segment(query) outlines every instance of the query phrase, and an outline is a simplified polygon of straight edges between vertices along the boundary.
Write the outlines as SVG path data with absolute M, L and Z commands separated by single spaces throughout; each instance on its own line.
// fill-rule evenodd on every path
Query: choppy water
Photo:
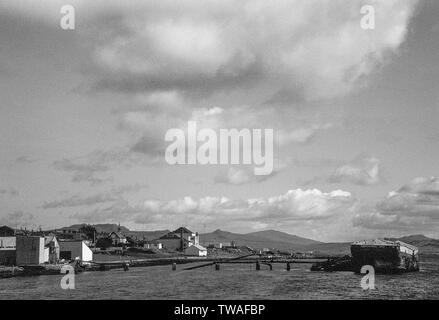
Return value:
M 0 299 L 439 299 L 439 258 L 430 258 L 421 263 L 421 272 L 398 275 L 376 275 L 375 290 L 363 291 L 360 285 L 361 276 L 348 272 L 310 272 L 310 264 L 293 264 L 291 271 L 284 271 L 285 265 L 275 264 L 272 272 L 266 269 L 256 271 L 254 265 L 221 265 L 221 270 L 217 271 L 210 267 L 189 271 L 180 270 L 187 265 L 179 265 L 177 271 L 171 271 L 171 266 L 132 268 L 127 272 L 116 270 L 104 272 L 88 272 L 76 275 L 76 290 L 62 290 L 60 286 L 61 276 L 20 277 L 0 280 Z

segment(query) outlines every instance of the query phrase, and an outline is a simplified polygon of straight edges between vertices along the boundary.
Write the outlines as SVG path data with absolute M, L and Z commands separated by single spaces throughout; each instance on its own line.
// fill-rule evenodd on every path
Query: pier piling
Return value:
M 220 270 L 220 264 L 219 263 L 215 263 L 215 270 L 218 271 Z
M 177 267 L 176 263 L 172 263 L 172 271 L 176 271 Z
M 286 269 L 288 271 L 292 270 L 291 269 L 291 267 L 290 262 L 287 262 Z
M 260 270 L 260 264 L 258 260 L 256 263 L 256 269 L 257 271 Z

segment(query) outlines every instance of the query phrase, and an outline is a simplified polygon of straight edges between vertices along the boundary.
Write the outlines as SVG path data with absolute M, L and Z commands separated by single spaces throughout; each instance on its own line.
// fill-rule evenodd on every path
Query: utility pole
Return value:
M 180 229 L 181 245 L 181 250 L 183 253 L 184 249 L 184 245 L 183 232 L 183 228 Z

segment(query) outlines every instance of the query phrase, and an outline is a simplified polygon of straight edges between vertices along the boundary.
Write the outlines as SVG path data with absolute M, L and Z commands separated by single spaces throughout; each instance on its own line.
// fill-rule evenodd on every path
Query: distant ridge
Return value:
M 284 242 L 293 243 L 299 245 L 308 245 L 322 243 L 322 242 L 289 234 L 287 233 L 274 230 L 263 230 L 265 231 L 261 231 L 249 233 L 247 235 L 257 236 L 270 241 L 280 242 Z
M 398 238 L 396 239 L 415 246 L 419 248 L 421 253 L 439 253 L 439 240 L 437 239 L 430 238 L 420 234 L 416 235 L 411 235 Z M 394 238 L 390 238 L 388 239 L 394 240 Z
M 218 229 L 210 233 L 200 234 L 200 241 L 202 244 L 212 242 L 227 242 L 234 241 L 238 245 L 243 245 L 251 247 L 255 249 L 270 248 L 275 248 L 280 250 L 308 252 L 311 251 L 315 253 L 345 255 L 350 253 L 350 248 L 351 242 L 338 242 L 326 243 L 274 230 L 265 230 L 243 234 L 230 232 Z M 439 254 L 439 240 L 427 237 L 421 234 L 409 235 L 398 238 L 386 238 L 390 240 L 399 240 L 418 247 L 421 253 L 428 254 Z M 131 231 L 126 227 L 120 226 L 121 232 L 127 236 L 139 239 L 151 240 L 156 239 L 171 231 L 168 230 L 140 231 Z M 93 224 L 98 232 L 105 232 L 109 233 L 118 230 L 118 224 Z M 85 224 L 76 224 L 69 227 L 79 228 Z
M 239 245 L 245 245 L 255 249 L 270 248 L 274 248 L 288 250 L 296 248 L 301 248 L 308 245 L 319 244 L 321 242 L 274 230 L 268 230 L 242 234 L 234 233 L 218 229 L 213 232 L 200 235 L 200 242 L 204 243 L 213 242 L 225 242 L 234 241 Z
M 119 224 L 112 224 L 106 223 L 108 224 L 96 224 L 90 225 L 96 228 L 97 233 L 98 232 L 104 232 L 109 233 L 118 231 L 119 226 L 117 225 Z M 86 224 L 74 224 L 67 228 L 79 229 Z M 122 232 L 128 232 L 131 231 L 127 228 L 123 226 L 120 226 L 121 233 Z

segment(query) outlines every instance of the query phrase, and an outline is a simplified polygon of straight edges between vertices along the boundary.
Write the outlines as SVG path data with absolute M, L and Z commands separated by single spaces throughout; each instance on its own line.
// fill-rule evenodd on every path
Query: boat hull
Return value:
M 375 246 L 351 245 L 352 265 L 354 272 L 360 273 L 363 266 L 370 265 L 374 267 L 376 273 L 397 273 L 419 271 L 419 260 L 417 254 L 408 254 L 400 251 L 399 246 Z

